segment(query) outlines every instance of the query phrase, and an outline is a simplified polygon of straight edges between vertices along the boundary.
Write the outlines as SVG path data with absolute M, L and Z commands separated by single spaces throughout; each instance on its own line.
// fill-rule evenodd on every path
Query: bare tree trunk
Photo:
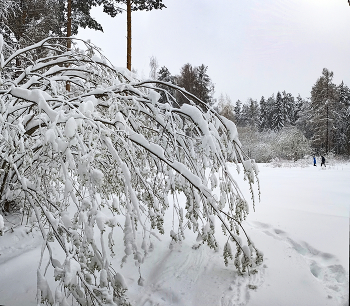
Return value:
M 127 0 L 127 69 L 129 69 L 131 71 L 131 34 L 131 0 Z
M 24 31 L 25 22 L 27 17 L 27 13 L 25 9 L 24 8 L 24 1 L 21 1 L 20 4 L 21 14 L 20 18 L 16 19 L 18 20 L 17 26 L 18 24 L 17 35 L 15 33 L 18 42 L 20 42 L 23 35 Z M 18 70 L 16 73 L 17 78 L 21 73 L 20 70 L 21 62 L 20 58 L 16 58 L 16 66 L 18 69 Z M 23 45 L 19 46 L 21 47 L 21 48 L 25 46 Z
M 71 30 L 72 26 L 71 19 L 71 10 L 72 12 L 71 5 L 71 0 L 68 0 L 67 13 L 67 37 L 71 37 Z M 69 38 L 67 41 L 67 49 L 70 50 L 71 48 L 71 41 Z M 69 91 L 70 91 L 70 84 L 68 81 L 66 84 L 66 90 Z
M 329 100 L 329 80 L 327 76 L 326 98 L 327 99 L 326 101 L 327 105 L 326 103 L 326 154 L 328 153 L 329 141 Z
M 326 122 L 327 125 L 326 130 L 326 153 L 330 152 L 329 151 L 329 107 L 327 104 L 326 111 L 327 113 L 326 117 L 327 115 Z

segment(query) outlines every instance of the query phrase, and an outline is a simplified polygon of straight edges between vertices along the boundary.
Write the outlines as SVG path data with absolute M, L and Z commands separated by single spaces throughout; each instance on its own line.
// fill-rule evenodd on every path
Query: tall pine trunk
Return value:
M 127 70 L 128 68 L 131 72 L 131 0 L 127 0 Z
M 71 37 L 71 30 L 72 26 L 71 19 L 71 15 L 72 11 L 71 6 L 71 0 L 68 0 L 67 7 L 67 37 Z M 69 38 L 67 41 L 67 48 L 68 50 L 71 49 L 71 41 Z
M 20 1 L 21 16 L 17 19 L 18 21 L 17 36 L 15 33 L 18 42 L 22 38 L 24 31 L 24 27 L 27 16 L 27 13 L 24 6 L 24 1 Z M 20 70 L 21 62 L 21 61 L 17 56 L 16 61 L 16 67 L 18 67 L 18 71 L 16 73 L 17 78 L 21 73 Z M 20 46 L 23 47 L 25 46 Z
M 68 0 L 67 7 L 67 37 L 71 37 L 71 30 L 72 26 L 71 19 L 71 10 L 72 12 L 71 5 L 71 0 Z M 69 39 L 67 39 L 67 50 L 70 50 L 71 48 L 71 40 Z M 70 84 L 68 81 L 66 84 L 66 90 L 69 91 L 70 91 Z

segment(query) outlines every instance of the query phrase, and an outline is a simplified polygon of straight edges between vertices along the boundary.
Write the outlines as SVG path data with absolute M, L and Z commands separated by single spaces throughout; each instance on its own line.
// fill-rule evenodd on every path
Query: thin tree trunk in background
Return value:
M 20 3 L 21 15 L 21 17 L 17 19 L 19 22 L 17 34 L 17 41 L 20 41 L 21 37 L 22 38 L 24 31 L 24 27 L 27 15 L 27 13 L 24 9 L 24 4 L 22 0 Z M 18 71 L 16 73 L 17 78 L 21 73 L 20 70 L 21 62 L 21 61 L 17 56 L 16 61 L 16 67 L 18 67 Z M 23 47 L 25 46 L 20 46 Z
M 327 118 L 326 123 L 327 124 L 326 137 L 326 153 L 330 152 L 329 151 L 329 108 L 328 104 L 326 108 L 327 116 L 326 114 Z
M 328 153 L 329 141 L 329 133 L 328 129 L 329 119 L 329 101 L 329 81 L 327 77 L 326 98 L 326 154 Z
M 67 37 L 71 37 L 71 26 L 72 28 L 71 19 L 71 0 L 68 0 L 67 11 Z M 71 48 L 71 41 L 69 38 L 67 41 L 67 50 L 70 50 Z M 66 84 L 66 90 L 69 91 L 70 91 L 70 84 L 68 81 Z
M 127 0 L 127 70 L 128 68 L 131 72 L 131 0 Z

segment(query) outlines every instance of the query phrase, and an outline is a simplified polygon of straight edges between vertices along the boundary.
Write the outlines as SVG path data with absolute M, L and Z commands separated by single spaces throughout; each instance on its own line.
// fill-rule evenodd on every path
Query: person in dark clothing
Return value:
M 325 160 L 325 157 L 323 156 L 321 156 L 321 168 L 323 164 L 326 168 Z
M 316 166 L 316 157 L 314 155 L 313 159 L 314 163 L 314 166 Z

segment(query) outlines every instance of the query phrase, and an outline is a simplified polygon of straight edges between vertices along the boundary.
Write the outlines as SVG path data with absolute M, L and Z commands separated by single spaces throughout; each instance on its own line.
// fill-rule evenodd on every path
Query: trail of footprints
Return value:
M 192 250 L 184 256 L 180 256 L 174 261 L 175 253 L 166 254 L 148 278 L 152 284 L 145 289 L 142 300 L 137 301 L 136 305 L 144 306 L 187 305 L 195 305 L 194 302 L 204 302 L 199 300 L 206 300 L 206 303 L 215 302 L 215 305 L 226 306 L 246 306 L 250 298 L 250 294 L 259 288 L 264 280 L 264 267 L 259 268 L 259 272 L 248 276 L 241 277 L 233 270 L 225 268 L 216 264 L 222 260 L 217 261 L 217 252 L 214 256 L 206 247 L 202 247 L 197 250 Z M 206 296 L 215 292 L 211 290 L 207 293 L 206 288 L 212 288 L 213 286 L 217 287 L 216 296 Z M 164 285 L 167 282 L 177 287 L 167 288 Z M 168 259 L 173 265 L 168 265 Z M 174 279 L 179 280 L 174 282 Z
M 284 241 L 289 244 L 292 248 L 304 258 L 308 264 L 312 275 L 324 284 L 328 293 L 328 297 L 331 298 L 335 297 L 342 305 L 346 303 L 343 296 L 342 297 L 343 288 L 348 288 L 349 282 L 347 273 L 343 266 L 338 263 L 338 259 L 332 254 L 320 251 L 314 248 L 306 242 L 301 242 L 299 243 L 290 238 L 287 233 L 279 229 L 273 228 L 267 224 L 259 222 L 254 222 L 253 226 L 261 229 L 266 234 L 278 240 Z
M 168 253 L 150 275 L 149 280 L 152 280 L 152 284 L 146 288 L 142 299 L 135 305 L 148 306 L 183 305 L 192 305 L 186 293 L 198 290 L 196 283 L 201 281 L 201 274 L 207 269 L 206 274 L 212 269 L 212 263 L 205 248 L 200 248 L 176 259 L 172 258 L 170 267 L 167 262 L 170 256 L 174 256 L 174 253 Z M 325 285 L 329 298 L 334 298 L 338 300 L 342 306 L 345 303 L 343 295 L 344 289 L 348 287 L 348 276 L 343 266 L 339 264 L 337 259 L 334 255 L 322 252 L 314 248 L 306 242 L 297 242 L 290 238 L 287 233 L 279 229 L 274 228 L 267 224 L 255 222 L 251 225 L 261 230 L 266 234 L 278 240 L 285 242 L 301 256 L 305 259 L 309 266 L 310 273 Z M 258 273 L 242 277 L 237 275 L 235 271 L 229 272 L 229 282 L 221 280 L 223 275 L 217 277 L 220 292 L 218 292 L 218 305 L 223 306 L 244 306 L 248 304 L 251 296 L 264 282 L 265 266 L 258 267 Z M 175 288 L 165 288 L 163 284 L 170 279 L 179 279 Z

